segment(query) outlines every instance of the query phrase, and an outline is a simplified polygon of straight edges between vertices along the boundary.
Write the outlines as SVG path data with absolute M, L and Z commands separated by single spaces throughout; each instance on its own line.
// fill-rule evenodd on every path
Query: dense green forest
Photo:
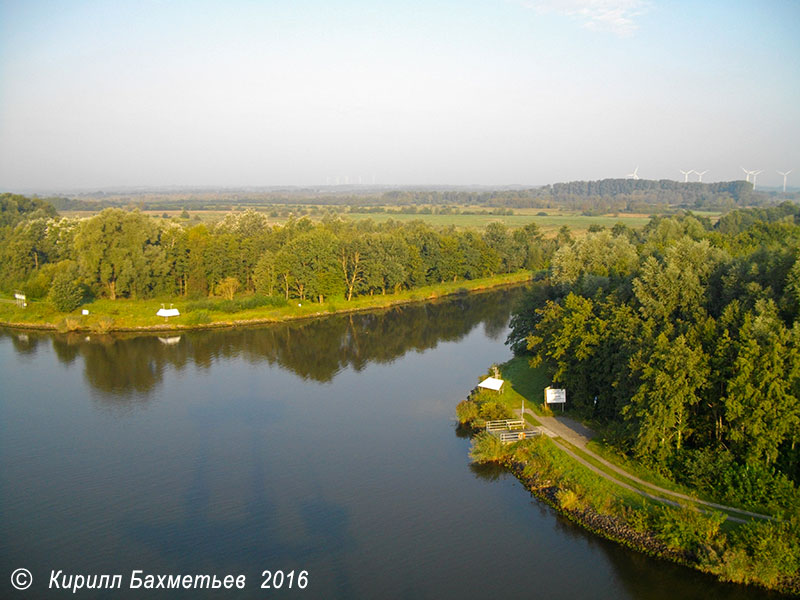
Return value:
M 509 342 L 517 353 L 530 353 L 532 366 L 543 366 L 553 381 L 567 389 L 568 401 L 577 413 L 596 422 L 614 447 L 683 483 L 743 506 L 767 506 L 796 512 L 798 507 L 792 504 L 800 471 L 800 207 L 787 203 L 776 207 L 732 211 L 715 224 L 689 215 L 655 218 L 640 232 L 622 228 L 594 233 L 558 248 L 552 258 L 548 279 L 533 288 L 514 315 Z
M 21 288 L 31 299 L 48 297 L 64 312 L 76 308 L 85 297 L 146 298 L 161 296 L 200 298 L 211 295 L 232 299 L 238 291 L 255 292 L 267 297 L 307 299 L 321 302 L 329 296 L 341 296 L 348 300 L 360 294 L 382 294 L 447 281 L 479 278 L 523 269 L 542 270 L 559 241 L 544 240 L 534 224 L 512 231 L 495 222 L 482 231 L 446 229 L 440 231 L 420 222 L 376 224 L 370 221 L 353 222 L 327 218 L 316 224 L 307 219 L 293 220 L 282 226 L 269 225 L 266 215 L 252 210 L 231 213 L 214 225 L 183 223 L 150 217 L 137 211 L 109 208 L 89 218 L 57 218 L 49 205 L 18 196 L 4 195 L 0 241 L 0 280 L 5 291 Z

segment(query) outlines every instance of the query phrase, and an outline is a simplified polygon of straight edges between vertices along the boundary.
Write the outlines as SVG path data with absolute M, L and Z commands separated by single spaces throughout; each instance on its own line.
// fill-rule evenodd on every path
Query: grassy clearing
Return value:
M 459 211 L 475 212 L 480 214 L 441 214 L 378 212 L 351 212 L 351 208 L 291 206 L 279 208 L 293 211 L 296 217 L 301 214 L 314 221 L 319 221 L 330 211 L 343 219 L 356 221 L 371 220 L 377 223 L 384 223 L 390 219 L 402 223 L 417 220 L 436 227 L 446 227 L 453 226 L 460 229 L 474 228 L 481 229 L 493 222 L 499 222 L 514 230 L 535 222 L 546 235 L 553 235 L 564 225 L 568 226 L 574 234 L 580 236 L 592 226 L 611 227 L 620 222 L 634 229 L 643 227 L 650 219 L 650 215 L 624 213 L 587 216 L 575 211 L 537 208 L 513 209 L 514 215 L 491 215 L 492 207 L 460 207 Z M 144 213 L 154 217 L 161 217 L 165 212 L 170 219 L 178 218 L 179 222 L 188 224 L 209 223 L 220 220 L 232 211 L 216 209 L 202 210 L 189 210 L 190 220 L 180 219 L 181 209 L 153 210 L 145 208 Z M 274 213 L 275 205 L 251 207 L 266 214 L 271 224 L 283 226 L 289 219 L 288 215 Z M 96 213 L 92 211 L 62 211 L 62 216 L 85 217 Z M 392 212 L 397 207 L 385 207 Z
M 694 496 L 706 501 L 717 502 L 714 498 L 706 497 L 695 490 L 687 488 L 665 477 L 661 474 L 646 467 L 640 463 L 622 455 L 601 441 L 593 440 L 586 444 L 588 448 L 609 462 L 645 481 L 671 491 Z
M 425 301 L 454 294 L 465 293 L 526 282 L 530 279 L 530 271 L 520 272 L 493 277 L 466 281 L 448 282 L 387 295 L 361 296 L 348 301 L 341 297 L 334 297 L 321 304 L 315 302 L 292 300 L 281 305 L 262 306 L 229 312 L 221 308 L 226 304 L 221 300 L 209 300 L 210 306 L 191 310 L 193 301 L 182 298 L 167 297 L 144 300 L 119 299 L 115 300 L 101 299 L 85 304 L 71 313 L 61 313 L 48 301 L 29 301 L 26 308 L 18 307 L 11 302 L 0 302 L 0 324 L 18 326 L 80 330 L 94 330 L 100 328 L 104 331 L 148 329 L 162 330 L 244 325 L 248 323 L 271 322 L 315 317 L 330 314 L 388 307 L 400 304 Z M 181 316 L 167 320 L 156 316 L 156 311 L 163 305 L 173 305 L 180 310 Z M 89 316 L 81 315 L 81 309 L 89 310 Z

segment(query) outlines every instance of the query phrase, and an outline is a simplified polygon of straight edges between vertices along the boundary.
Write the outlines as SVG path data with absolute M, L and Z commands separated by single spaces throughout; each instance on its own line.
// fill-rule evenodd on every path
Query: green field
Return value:
M 565 224 L 575 233 L 585 232 L 592 225 L 610 228 L 620 222 L 634 229 L 642 227 L 650 220 L 650 215 L 624 213 L 589 216 L 583 215 L 576 211 L 534 208 L 528 209 L 513 209 L 513 215 L 500 215 L 490 214 L 493 209 L 484 207 L 462 207 L 458 210 L 485 214 L 438 214 L 379 212 L 358 212 L 348 207 L 304 206 L 278 207 L 279 216 L 274 216 L 276 206 L 264 206 L 255 208 L 269 217 L 269 222 L 281 226 L 289 220 L 288 210 L 297 217 L 304 216 L 319 222 L 324 216 L 332 214 L 346 220 L 360 221 L 371 220 L 377 223 L 384 223 L 390 220 L 403 223 L 418 220 L 430 225 L 442 228 L 452 226 L 462 229 L 470 228 L 481 229 L 493 222 L 499 222 L 513 229 L 520 228 L 530 223 L 536 223 L 544 233 L 554 233 Z M 189 210 L 190 220 L 178 219 L 181 210 L 158 211 L 144 209 L 144 213 L 157 218 L 165 214 L 184 223 L 191 225 L 199 222 L 210 223 L 224 218 L 231 211 L 215 210 Z M 62 211 L 63 216 L 84 217 L 96 214 L 88 211 Z M 716 213 L 709 213 L 703 216 L 715 217 Z

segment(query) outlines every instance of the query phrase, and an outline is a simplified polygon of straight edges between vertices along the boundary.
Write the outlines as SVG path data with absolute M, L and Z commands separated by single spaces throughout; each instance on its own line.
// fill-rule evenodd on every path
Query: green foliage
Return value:
M 727 503 L 757 509 L 765 509 L 773 511 L 791 511 L 800 505 L 800 492 L 789 478 L 775 469 L 758 464 L 740 464 L 730 451 L 705 448 L 686 451 L 676 458 L 672 470 L 676 480 L 702 491 L 707 492 Z
M 475 463 L 502 462 L 509 458 L 511 454 L 510 448 L 502 443 L 498 437 L 486 432 L 481 432 L 473 438 L 470 453 L 470 457 Z
M 509 341 L 516 352 L 529 351 L 532 365 L 545 369 L 551 380 L 566 388 L 570 409 L 606 427 L 621 450 L 631 452 L 661 473 L 678 472 L 686 450 L 726 453 L 732 461 L 716 480 L 697 463 L 694 474 L 682 473 L 683 480 L 696 475 L 694 486 L 737 502 L 757 503 L 761 506 L 786 506 L 795 494 L 774 469 L 796 482 L 800 480 L 800 309 L 799 283 L 800 229 L 795 208 L 783 207 L 779 211 L 792 219 L 765 223 L 755 218 L 733 234 L 714 231 L 709 222 L 690 216 L 653 219 L 641 235 L 624 236 L 644 260 L 624 277 L 606 277 L 603 286 L 585 285 L 589 276 L 602 277 L 604 261 L 583 248 L 611 241 L 602 231 L 575 242 L 564 241 L 553 260 L 552 280 L 528 295 L 513 317 Z M 766 502 L 771 493 L 776 501 Z
M 58 310 L 62 312 L 70 312 L 80 306 L 83 298 L 83 291 L 75 280 L 77 276 L 77 267 L 70 261 L 64 261 L 63 263 L 59 263 L 58 268 L 53 277 L 48 296 L 49 299 Z
M 729 535 L 730 543 L 719 562 L 711 566 L 710 570 L 723 580 L 739 583 L 754 583 L 794 594 L 800 593 L 800 579 L 797 574 L 800 570 L 800 520 L 796 517 L 789 520 L 778 522 L 752 522 L 741 526 Z
M 472 423 L 479 417 L 479 408 L 476 402 L 469 400 L 462 400 L 456 407 L 456 415 L 459 422 L 463 425 Z
M 203 309 L 199 309 L 189 313 L 185 319 L 186 324 L 191 325 L 198 325 L 207 324 L 211 322 L 211 318 L 209 312 Z
M 720 528 L 726 517 L 723 513 L 715 512 L 704 512 L 688 507 L 677 509 L 665 507 L 661 507 L 656 512 L 654 519 L 655 526 L 659 537 L 671 548 L 687 552 L 705 561 L 712 561 L 725 542 L 724 535 L 720 533 Z
M 568 488 L 560 488 L 556 495 L 560 507 L 564 510 L 579 510 L 583 508 L 584 504 L 581 495 L 575 490 Z
M 107 315 L 103 315 L 98 319 L 91 324 L 90 328 L 93 332 L 98 333 L 104 334 L 110 332 L 113 328 L 115 322 L 113 318 Z

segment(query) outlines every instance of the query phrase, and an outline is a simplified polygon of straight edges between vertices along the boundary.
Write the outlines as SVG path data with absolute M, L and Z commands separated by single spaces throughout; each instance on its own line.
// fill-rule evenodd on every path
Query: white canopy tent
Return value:
M 504 384 L 504 380 L 499 379 L 494 377 L 489 377 L 479 383 L 478 387 L 495 391 L 499 392 Z

